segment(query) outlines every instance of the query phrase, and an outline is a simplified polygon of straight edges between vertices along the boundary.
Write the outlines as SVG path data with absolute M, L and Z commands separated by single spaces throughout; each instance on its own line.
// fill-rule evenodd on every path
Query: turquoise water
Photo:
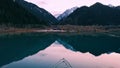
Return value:
M 120 68 L 120 37 L 105 35 L 81 35 L 75 34 L 69 35 L 71 34 L 66 34 L 50 33 L 52 34 L 46 33 L 28 33 L 26 34 L 12 35 L 8 35 L 0 36 L 0 67 L 5 68 L 45 68 L 85 68 Z

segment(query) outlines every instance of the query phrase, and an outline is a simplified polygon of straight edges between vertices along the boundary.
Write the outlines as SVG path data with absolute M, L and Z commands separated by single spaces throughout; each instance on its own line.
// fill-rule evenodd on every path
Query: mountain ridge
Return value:
M 15 1 L 11 0 L 1 0 L 0 3 L 0 24 L 3 25 L 17 27 L 24 27 L 30 25 L 32 25 L 34 28 L 34 25 L 39 25 L 37 26 L 41 27 L 41 25 L 49 25 L 53 24 L 57 22 L 57 18 L 56 20 L 55 17 L 53 17 L 50 13 L 43 9 L 38 7 L 35 5 L 31 3 L 29 3 L 23 0 L 13 0 Z M 42 13 L 39 12 L 42 11 Z
M 61 25 L 67 25 L 65 24 L 76 25 L 120 25 L 120 18 L 119 20 L 120 16 L 120 10 L 118 9 L 115 8 L 117 7 L 112 7 L 105 5 L 102 4 L 98 2 L 94 4 L 89 7 L 85 6 L 83 6 L 79 8 L 78 8 L 72 13 L 64 19 L 61 19 L 60 21 Z
M 74 7 L 65 11 L 65 12 L 58 17 L 59 19 L 57 20 L 54 16 L 44 9 L 39 7 L 36 5 L 26 1 L 22 0 L 2 0 L 0 4 L 0 24 L 6 24 L 8 26 L 12 25 L 13 26 L 21 25 L 23 27 L 29 24 L 32 25 L 50 25 L 48 26 L 53 25 L 64 25 L 68 24 L 73 25 L 120 25 L 120 18 L 119 20 L 120 16 L 120 12 L 119 8 L 120 8 L 119 6 L 115 7 L 107 6 L 109 5 L 104 5 L 98 2 L 90 6 L 91 7 L 84 6 L 77 8 L 79 7 Z M 37 26 L 39 27 L 41 26 Z
M 58 16 L 57 19 L 60 20 L 67 17 L 68 16 L 75 11 L 78 7 L 74 7 L 70 9 L 68 9 Z
M 21 0 L 17 0 L 17 2 L 18 4 L 26 9 L 33 14 L 39 19 L 40 19 L 40 18 L 44 20 L 50 24 L 53 24 L 58 22 L 54 16 L 50 13 L 44 9 L 39 7 L 36 5 L 32 3 Z M 48 19 L 47 20 L 47 18 L 48 18 Z

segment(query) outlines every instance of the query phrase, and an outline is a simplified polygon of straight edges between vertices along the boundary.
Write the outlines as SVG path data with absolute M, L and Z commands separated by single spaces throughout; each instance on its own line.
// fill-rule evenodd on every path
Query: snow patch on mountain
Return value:
M 67 10 L 57 17 L 58 20 L 60 20 L 67 17 L 68 16 L 75 11 L 78 7 L 74 7 L 72 8 Z

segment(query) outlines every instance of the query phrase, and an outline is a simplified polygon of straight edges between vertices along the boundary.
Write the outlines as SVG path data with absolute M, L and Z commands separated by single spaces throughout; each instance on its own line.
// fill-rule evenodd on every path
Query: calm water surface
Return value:
M 0 36 L 0 55 L 1 53 L 0 60 L 1 60 L 0 63 L 1 68 L 120 68 L 120 39 L 119 37 L 115 37 L 104 35 L 97 35 L 93 36 L 89 35 L 72 35 L 60 34 L 62 35 L 56 34 L 40 34 L 33 33 L 29 34 L 13 35 Z

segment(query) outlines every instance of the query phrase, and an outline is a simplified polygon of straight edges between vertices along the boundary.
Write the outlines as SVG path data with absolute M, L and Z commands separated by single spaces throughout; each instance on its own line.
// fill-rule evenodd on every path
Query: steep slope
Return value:
M 4 24 L 8 26 L 23 27 L 27 25 L 39 25 L 37 24 L 42 25 L 48 25 L 52 22 L 53 24 L 54 21 L 53 20 L 49 21 L 46 19 L 51 19 L 49 18 L 48 17 L 48 16 L 44 17 L 42 17 L 46 15 L 44 14 L 48 15 L 47 14 L 50 16 L 49 17 L 53 17 L 48 13 L 44 9 L 38 8 L 38 7 L 34 5 L 21 0 L 1 0 L 0 3 L 0 24 Z M 42 13 L 39 13 L 39 15 L 39 16 L 41 15 L 41 17 L 38 17 L 37 14 L 38 16 L 37 12 L 38 14 L 38 10 L 35 10 L 38 9 L 39 9 L 39 12 L 40 12 L 41 9 Z M 24 5 L 20 4 L 19 2 L 23 2 L 27 4 Z M 33 9 L 32 5 L 36 7 L 35 8 L 34 10 L 31 9 Z M 29 9 L 24 8 L 26 7 L 29 7 Z
M 111 7 L 104 5 L 100 3 L 97 3 L 89 7 L 84 6 L 75 10 L 75 11 L 66 18 L 62 20 L 61 19 L 61 24 L 65 24 L 78 25 L 120 25 L 120 10 L 113 7 Z
M 72 8 L 67 10 L 57 17 L 58 20 L 60 20 L 65 18 L 75 11 L 78 7 L 74 7 Z
M 21 0 L 16 0 L 17 3 L 21 6 L 28 10 L 28 11 L 34 15 L 39 19 L 41 18 L 42 19 L 46 21 L 47 22 L 49 23 L 47 24 L 54 24 L 58 22 L 56 18 L 51 14 L 47 11 L 42 8 L 39 7 L 34 4 Z
M 115 7 L 118 9 L 120 9 L 120 6 Z

